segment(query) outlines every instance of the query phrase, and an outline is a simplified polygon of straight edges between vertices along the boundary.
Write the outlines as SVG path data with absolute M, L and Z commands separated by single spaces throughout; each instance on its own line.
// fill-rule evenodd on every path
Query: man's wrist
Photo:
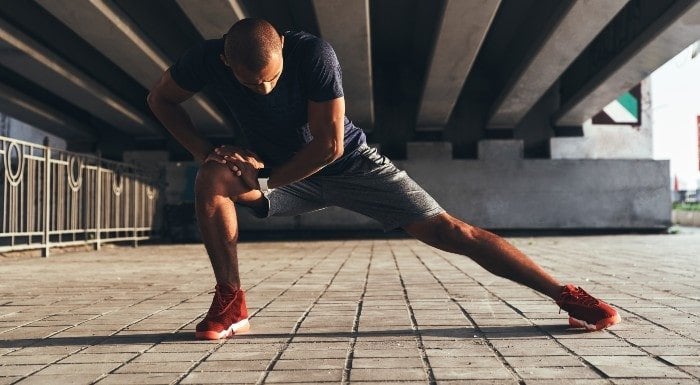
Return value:
M 269 179 L 271 175 L 271 169 L 269 168 L 260 168 L 262 169 L 258 169 L 257 178 L 258 183 L 260 188 L 260 190 L 264 192 L 269 190 L 270 189 L 269 184 Z

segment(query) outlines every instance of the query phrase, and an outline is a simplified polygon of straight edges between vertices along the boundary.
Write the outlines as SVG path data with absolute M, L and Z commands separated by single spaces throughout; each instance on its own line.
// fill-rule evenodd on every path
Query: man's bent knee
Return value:
M 195 184 L 195 192 L 197 196 L 208 195 L 224 195 L 236 200 L 237 196 L 245 193 L 251 190 L 244 182 L 229 169 L 227 165 L 212 162 L 208 162 L 201 165 L 196 177 Z

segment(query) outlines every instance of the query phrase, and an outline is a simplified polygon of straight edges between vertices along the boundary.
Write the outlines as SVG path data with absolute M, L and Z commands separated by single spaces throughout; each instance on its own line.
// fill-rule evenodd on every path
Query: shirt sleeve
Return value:
M 205 52 L 203 44 L 199 44 L 191 48 L 180 57 L 170 68 L 170 73 L 173 80 L 182 88 L 191 92 L 199 92 L 207 83 L 207 75 L 205 61 Z
M 309 58 L 304 68 L 303 78 L 306 85 L 308 99 L 315 102 L 321 102 L 335 99 L 343 96 L 342 79 L 342 73 L 341 68 L 335 53 L 330 44 L 320 39 L 311 47 L 308 57 Z

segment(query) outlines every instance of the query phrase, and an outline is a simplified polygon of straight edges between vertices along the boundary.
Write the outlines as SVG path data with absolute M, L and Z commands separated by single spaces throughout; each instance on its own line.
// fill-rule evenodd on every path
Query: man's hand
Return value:
M 257 178 L 258 169 L 264 168 L 264 163 L 256 154 L 249 150 L 233 146 L 221 146 L 214 149 L 206 159 L 227 165 L 234 174 L 242 178 L 243 182 L 252 189 L 259 189 Z

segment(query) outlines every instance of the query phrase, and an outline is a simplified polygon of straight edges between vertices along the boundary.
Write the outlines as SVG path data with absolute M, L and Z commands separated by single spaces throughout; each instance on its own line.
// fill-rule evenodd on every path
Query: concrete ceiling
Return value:
M 407 141 L 452 141 L 456 156 L 471 157 L 478 139 L 493 137 L 528 137 L 528 131 L 557 133 L 557 127 L 580 126 L 583 122 L 687 46 L 700 39 L 700 0 L 146 0 L 28 0 L 19 2 L 0 2 L 0 108 L 6 113 L 67 139 L 72 148 L 89 151 L 98 149 L 117 158 L 123 150 L 168 148 L 177 157 L 186 157 L 152 115 L 145 104 L 146 91 L 185 50 L 203 39 L 221 37 L 232 23 L 246 17 L 265 17 L 281 30 L 301 29 L 321 36 L 332 43 L 342 64 L 348 116 L 367 131 L 372 141 L 381 143 L 388 156 L 403 157 Z M 216 95 L 204 91 L 185 106 L 199 129 L 214 140 L 223 141 L 237 133 L 236 119 Z M 546 156 L 546 150 L 536 151 L 531 156 Z

